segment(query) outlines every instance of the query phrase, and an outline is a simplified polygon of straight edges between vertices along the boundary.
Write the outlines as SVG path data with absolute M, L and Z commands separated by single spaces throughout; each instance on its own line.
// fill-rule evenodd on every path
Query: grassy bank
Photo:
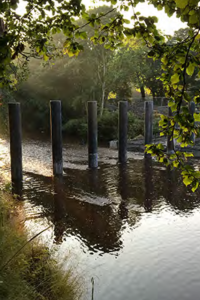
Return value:
M 81 287 L 80 278 L 76 277 L 71 270 L 64 272 L 52 257 L 50 251 L 46 248 L 38 244 L 36 240 L 30 242 L 16 255 L 19 249 L 23 247 L 27 242 L 27 237 L 23 227 L 19 227 L 16 220 L 17 220 L 16 211 L 19 205 L 8 193 L 0 192 L 0 299 L 5 300 L 77 300 L 81 298 Z

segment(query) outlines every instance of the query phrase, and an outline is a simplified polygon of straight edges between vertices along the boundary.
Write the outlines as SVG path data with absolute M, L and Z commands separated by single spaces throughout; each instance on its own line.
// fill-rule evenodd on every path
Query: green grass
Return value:
M 16 202 L 12 199 L 6 199 L 9 198 L 5 192 L 0 193 L 0 299 L 3 300 L 76 300 L 81 299 L 82 291 L 82 284 L 80 278 L 74 274 L 73 270 L 64 271 L 58 266 L 57 262 L 53 259 L 49 250 L 43 246 L 34 241 L 29 243 L 23 248 L 16 257 L 15 254 L 27 241 L 27 236 L 23 229 L 18 228 L 13 220 L 13 216 L 11 211 L 15 211 Z M 14 258 L 7 264 L 7 263 L 14 254 Z

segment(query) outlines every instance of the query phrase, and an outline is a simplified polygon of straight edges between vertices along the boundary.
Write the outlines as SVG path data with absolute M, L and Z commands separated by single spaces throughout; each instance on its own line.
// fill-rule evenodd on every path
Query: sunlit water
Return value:
M 100 148 L 99 153 L 99 170 L 93 171 L 87 169 L 87 148 L 78 145 L 70 146 L 64 145 L 64 165 L 65 175 L 62 180 L 54 180 L 51 176 L 51 146 L 49 142 L 27 140 L 23 142 L 24 188 L 23 196 L 26 215 L 25 224 L 31 236 L 52 224 L 51 228 L 42 237 L 43 241 L 51 247 L 55 247 L 59 261 L 68 254 L 72 256 L 72 263 L 78 272 L 83 275 L 86 293 L 83 300 L 92 300 L 92 281 L 94 281 L 94 300 L 196 300 L 200 298 L 200 202 L 198 193 L 193 194 L 182 185 L 181 179 L 176 173 L 165 170 L 162 166 L 143 160 L 141 156 L 130 153 L 127 167 L 120 167 L 117 163 L 117 152 L 112 150 Z M 0 168 L 9 176 L 9 144 L 5 140 L 1 140 Z

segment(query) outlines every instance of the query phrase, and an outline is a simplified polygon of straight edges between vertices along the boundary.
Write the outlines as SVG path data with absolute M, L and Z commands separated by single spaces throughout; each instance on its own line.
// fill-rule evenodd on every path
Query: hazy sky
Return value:
M 148 5 L 144 3 L 140 3 L 135 9 L 135 11 L 137 11 L 141 12 L 141 15 L 146 16 L 157 16 L 159 20 L 158 24 L 157 22 L 157 27 L 167 34 L 174 34 L 172 33 L 180 28 L 186 27 L 186 25 L 179 20 L 179 19 L 174 16 L 170 18 L 166 15 L 164 11 L 156 11 L 158 10 L 152 6 L 154 5 Z M 94 6 L 98 6 L 102 4 L 106 5 L 106 2 L 98 1 L 96 0 L 95 3 L 90 0 L 83 0 L 83 2 L 87 7 Z M 24 1 L 20 1 L 19 7 L 18 10 L 19 12 L 23 12 L 24 8 Z M 126 17 L 127 19 L 132 16 L 132 11 L 130 8 L 130 12 L 126 12 Z

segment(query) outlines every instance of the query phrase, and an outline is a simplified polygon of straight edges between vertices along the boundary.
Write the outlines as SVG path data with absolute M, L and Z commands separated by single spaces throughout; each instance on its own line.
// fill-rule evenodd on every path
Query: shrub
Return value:
M 105 111 L 105 112 L 102 117 L 98 120 L 98 135 L 99 141 L 107 142 L 108 141 L 117 139 L 118 135 L 118 112 L 111 112 Z
M 64 124 L 63 128 L 63 132 L 70 136 L 74 136 L 78 138 L 80 138 L 86 140 L 87 138 L 87 123 L 85 119 L 71 119 L 65 124 Z
M 98 137 L 99 141 L 103 142 L 107 142 L 111 140 L 114 140 L 118 138 L 118 112 L 111 112 L 105 111 L 104 115 L 100 118 L 98 120 Z M 86 119 L 72 119 L 67 122 L 63 127 L 63 132 L 70 136 L 74 136 L 81 139 L 86 140 L 87 138 L 87 123 Z M 128 115 L 128 138 L 132 139 L 133 138 L 139 135 L 143 135 L 144 133 L 144 121 L 135 117 L 134 113 L 129 112 Z
M 118 138 L 118 112 L 106 112 L 99 121 L 99 140 L 102 141 L 108 141 L 113 140 Z M 128 138 L 131 139 L 139 135 L 143 135 L 144 133 L 144 121 L 138 118 L 131 112 L 129 112 L 128 115 Z
M 142 119 L 136 118 L 134 114 L 130 112 L 128 114 L 128 138 L 131 139 L 132 139 L 139 135 L 144 135 L 144 121 Z
M 114 140 L 118 138 L 118 112 L 111 112 L 105 111 L 104 115 L 98 120 L 98 137 L 99 141 L 103 142 L 107 142 L 111 140 Z M 72 119 L 67 122 L 63 127 L 63 131 L 67 134 L 71 136 L 75 136 L 82 139 L 86 140 L 87 138 L 87 121 L 84 119 Z M 143 135 L 144 133 L 144 121 L 135 117 L 134 113 L 129 112 L 128 115 L 128 138 L 132 139 L 133 138 L 139 135 Z

